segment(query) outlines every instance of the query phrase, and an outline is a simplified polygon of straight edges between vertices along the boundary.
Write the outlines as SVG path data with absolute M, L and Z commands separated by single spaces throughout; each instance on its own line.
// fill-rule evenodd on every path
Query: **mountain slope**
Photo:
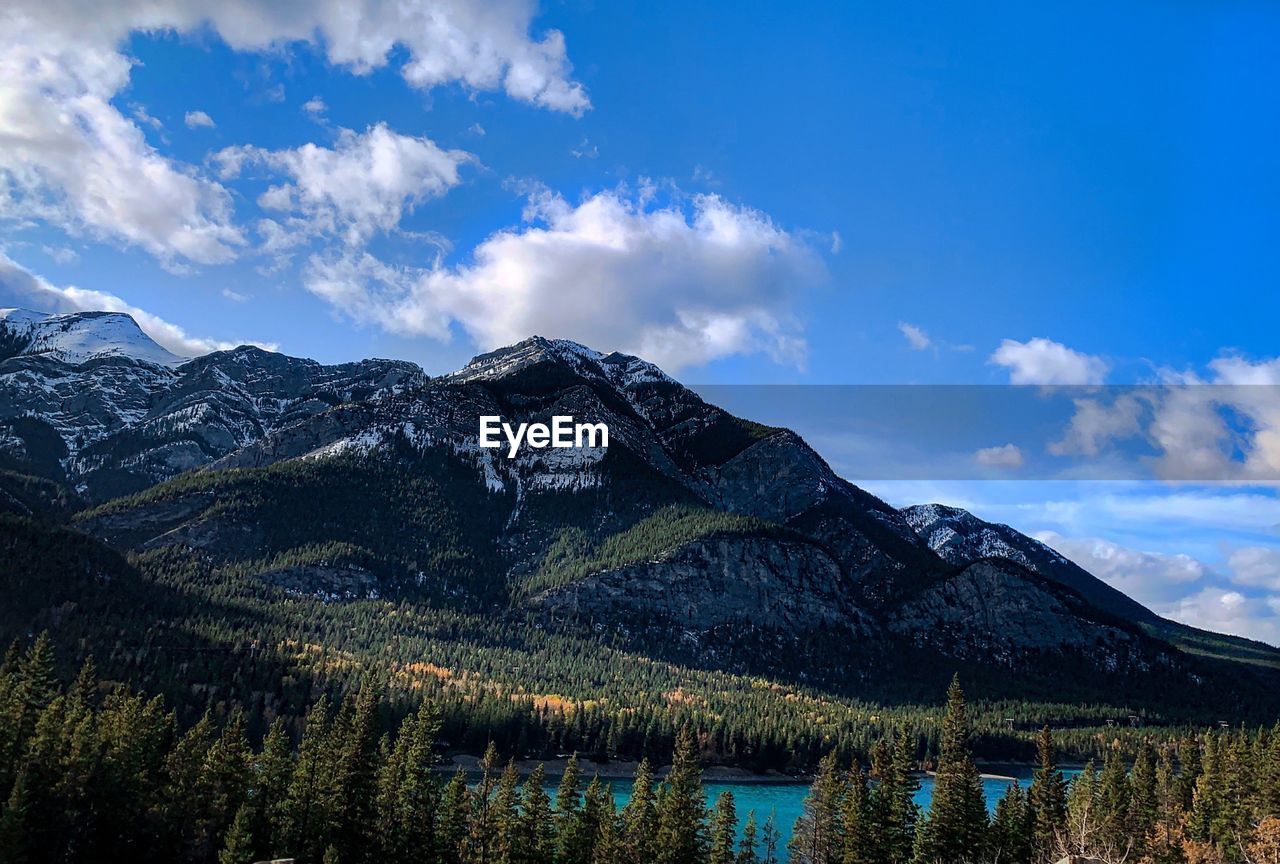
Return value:
M 887 686 L 895 675 L 923 681 L 922 670 L 958 662 L 990 670 L 991 685 L 1012 695 L 1066 680 L 1093 700 L 1111 692 L 1194 690 L 1225 673 L 1183 650 L 1153 614 L 1030 538 L 954 510 L 925 507 L 900 511 L 842 479 L 795 433 L 753 423 L 715 408 L 644 360 L 536 337 L 478 357 L 458 372 L 433 379 L 411 364 L 384 360 L 329 366 L 250 348 L 210 354 L 169 369 L 115 354 L 73 364 L 50 356 L 18 354 L 0 362 L 0 441 L 9 468 L 62 485 L 90 505 L 73 516 L 78 528 L 138 554 L 192 556 L 220 572 L 249 576 L 287 596 L 339 601 L 375 597 L 466 610 L 498 620 L 568 633 L 608 634 L 621 644 L 678 662 L 809 681 L 839 689 Z M 506 451 L 478 446 L 479 418 L 486 414 L 517 424 L 564 415 L 609 426 L 609 447 Z M 1227 674 L 1223 699 L 1236 700 L 1240 684 Z
M 1155 621 L 1157 616 L 1129 597 L 1086 571 L 1050 547 L 1006 525 L 987 522 L 962 509 L 936 504 L 925 504 L 903 508 L 903 515 L 911 526 L 933 551 L 952 564 L 964 565 L 986 558 L 999 558 L 1015 562 L 1078 593 L 1093 605 L 1112 614 L 1132 621 L 1146 623 Z
M 1143 630 L 1189 654 L 1244 662 L 1280 668 L 1280 649 L 1249 639 L 1205 631 L 1163 618 L 1091 574 L 1049 546 L 1006 525 L 987 522 L 962 509 L 938 504 L 925 504 L 903 508 L 903 515 L 930 548 L 950 563 L 963 566 L 989 559 L 1012 561 L 1079 594 L 1095 607 L 1119 618 L 1139 624 Z
M 0 310 L 0 359 L 20 355 L 49 357 L 63 362 L 76 364 L 107 357 L 124 357 L 161 366 L 175 366 L 187 360 L 163 348 L 143 332 L 129 314 L 95 311 L 54 315 L 10 308 Z

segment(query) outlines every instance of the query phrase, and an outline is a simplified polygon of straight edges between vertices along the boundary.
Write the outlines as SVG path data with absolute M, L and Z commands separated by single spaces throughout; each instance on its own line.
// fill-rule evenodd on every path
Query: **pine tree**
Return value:
M 253 832 L 253 811 L 247 802 L 239 808 L 226 834 L 223 846 L 218 855 L 218 864 L 249 864 L 256 860 Z
M 842 864 L 875 864 L 880 860 L 887 860 L 891 850 L 876 848 L 871 799 L 867 777 L 861 766 L 855 760 L 846 780 L 846 793 L 843 815 L 844 837 L 843 841 Z
M 758 841 L 758 827 L 754 811 L 749 811 L 744 827 L 737 857 L 737 864 L 759 864 Z
M 919 784 L 914 774 L 914 743 L 905 730 L 900 730 L 897 734 L 877 741 L 871 750 L 871 773 L 877 784 L 870 789 L 868 800 L 869 820 L 867 830 L 869 846 L 877 850 L 878 860 L 899 864 L 911 859 L 919 809 L 914 800 Z
M 543 787 L 545 775 L 543 766 L 539 764 L 525 781 L 521 795 L 523 804 L 518 823 L 518 840 L 515 851 L 517 861 L 521 864 L 541 864 L 552 860 L 555 849 L 554 816 L 550 800 Z
M 325 829 L 329 823 L 330 789 L 334 755 L 329 746 L 331 727 L 327 703 L 322 698 L 309 710 L 283 812 L 283 841 L 281 851 L 295 855 L 298 859 L 314 861 L 322 855 L 327 844 Z
M 790 844 L 791 860 L 804 864 L 836 864 L 843 856 L 844 839 L 843 832 L 843 811 L 845 792 L 833 750 L 821 760 L 803 805 L 803 812 L 796 822 Z
M 1029 804 L 1034 825 L 1032 834 L 1033 860 L 1043 862 L 1053 859 L 1057 850 L 1059 835 L 1064 831 L 1066 824 L 1066 780 L 1055 764 L 1055 746 L 1050 728 L 1046 724 L 1037 735 L 1037 766 L 1029 791 Z
M 253 761 L 252 802 L 252 831 L 256 847 L 272 855 L 283 851 L 287 809 L 287 801 L 293 768 L 293 755 L 283 722 L 277 718 L 272 724 L 263 740 L 262 748 Z
M 470 815 L 470 796 L 465 775 L 460 768 L 445 787 L 441 800 L 438 833 L 440 860 L 446 864 L 458 864 L 462 861 L 467 838 L 468 822 Z
M 621 828 L 613 796 L 607 786 L 599 784 L 598 801 L 594 805 L 590 804 L 593 792 L 588 790 L 588 806 L 598 811 L 598 826 L 593 851 L 593 864 L 618 864 L 623 858 L 623 851 L 621 835 Z
M 1118 748 L 1114 746 L 1106 754 L 1103 770 L 1099 778 L 1098 817 L 1102 841 L 1108 848 L 1123 849 L 1132 845 L 1133 841 L 1129 828 L 1131 797 L 1126 767 Z
M 919 864 L 957 864 L 980 861 L 987 824 L 985 804 L 980 776 L 969 752 L 970 731 L 964 697 L 957 676 L 949 687 L 933 794 L 929 815 L 917 832 L 914 859 Z
M 501 776 L 495 793 L 492 814 L 494 840 L 493 845 L 493 864 L 516 864 L 517 856 L 516 850 L 518 833 L 519 801 L 519 786 L 518 775 L 514 760 L 509 760 Z
M 235 708 L 224 725 L 218 738 L 208 749 L 201 772 L 200 784 L 207 808 L 208 830 L 211 842 L 223 835 L 246 799 L 251 774 L 251 751 L 245 732 L 244 716 L 241 709 Z
M 998 801 L 989 831 L 988 851 L 993 860 L 1006 864 L 1027 864 L 1031 861 L 1032 849 L 1031 829 L 1034 822 L 1029 818 L 1029 797 L 1015 780 Z
M 1129 781 L 1129 812 L 1127 822 L 1127 830 L 1130 836 L 1134 838 L 1136 847 L 1141 852 L 1145 839 L 1153 831 L 1158 815 L 1159 808 L 1158 797 L 1157 761 L 1153 748 L 1144 741 L 1140 746 L 1131 771 Z
M 780 833 L 776 823 L 775 814 L 772 810 L 762 829 L 761 838 L 763 853 L 760 864 L 778 864 L 778 850 L 780 839 Z
M 496 745 L 490 741 L 480 762 L 481 776 L 471 795 L 471 809 L 468 824 L 468 835 L 464 860 L 478 864 L 490 864 L 495 838 L 491 821 L 493 798 L 498 778 L 495 772 L 499 759 Z
M 379 685 L 375 680 L 365 682 L 347 705 L 334 731 L 334 776 L 328 793 L 332 802 L 333 844 L 343 861 L 353 864 L 361 860 L 363 852 L 374 845 L 372 830 L 376 822 L 373 810 L 377 792 L 379 741 L 376 725 Z
M 26 864 L 30 859 L 32 849 L 31 840 L 32 831 L 29 819 L 28 784 L 24 773 L 19 772 L 4 806 L 0 810 L 0 860 L 8 864 Z
M 1194 787 L 1188 833 L 1195 839 L 1211 843 L 1220 840 L 1224 817 L 1227 778 L 1224 772 L 1223 744 L 1218 735 L 1212 732 L 1205 735 L 1201 760 L 1201 772 Z
M 623 864 L 647 864 L 656 858 L 657 818 L 656 797 L 652 772 L 648 760 L 644 759 L 639 764 L 633 782 L 631 796 L 622 811 L 621 843 Z
M 705 820 L 706 812 L 697 747 L 692 730 L 686 726 L 681 729 L 676 739 L 673 763 L 664 785 L 658 812 L 658 845 L 656 861 L 660 864 L 701 864 L 706 852 Z
M 710 856 L 709 860 L 710 864 L 735 864 L 735 849 L 737 818 L 734 798 L 731 792 L 725 791 L 718 796 L 712 815 L 710 832 L 711 836 Z

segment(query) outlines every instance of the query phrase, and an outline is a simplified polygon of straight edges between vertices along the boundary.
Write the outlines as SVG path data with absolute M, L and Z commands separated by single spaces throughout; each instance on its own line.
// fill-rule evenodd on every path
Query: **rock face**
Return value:
M 1113 654 L 1115 645 L 1134 643 L 1135 635 L 1118 621 L 1108 622 L 1078 596 L 1046 579 L 1035 577 L 1022 567 L 1003 560 L 989 558 L 967 566 L 925 590 L 893 612 L 890 629 L 911 637 L 917 644 L 929 645 L 955 657 L 988 656 L 1008 662 L 1019 653 L 1068 649 L 1078 651 L 1106 649 Z
M 0 362 L 0 457 L 67 484 L 89 503 L 143 489 L 190 469 L 201 467 L 339 405 L 374 400 L 405 385 L 426 380 L 420 369 L 409 362 L 374 360 L 331 367 L 246 346 L 185 361 L 152 342 L 126 314 L 104 313 L 46 316 L 12 310 L 1 322 L 10 349 Z
M 1048 546 L 1005 525 L 986 522 L 961 509 L 937 504 L 909 506 L 902 511 L 904 518 L 933 551 L 951 564 L 964 565 L 987 558 L 996 558 L 1012 561 L 1054 582 L 1078 593 L 1091 604 L 1118 617 L 1137 622 L 1153 622 L 1158 618 L 1143 606 L 1086 571 Z
M 628 627 L 662 624 L 696 636 L 730 624 L 777 632 L 796 632 L 826 626 L 867 629 L 861 611 L 850 603 L 839 566 L 818 547 L 806 543 L 765 538 L 722 538 L 694 541 L 664 553 L 656 559 L 594 574 L 565 587 L 541 592 L 526 601 L 530 607 L 552 618 L 576 618 L 584 623 L 625 622 Z
M 121 548 L 187 547 L 209 557 L 250 567 L 270 585 L 333 599 L 422 592 L 552 626 L 583 626 L 701 645 L 714 633 L 802 641 L 815 632 L 891 646 L 903 643 L 938 653 L 1014 666 L 1046 653 L 1072 654 L 1103 669 L 1158 663 L 1169 646 L 1152 642 L 1137 626 L 1155 616 L 1033 539 L 955 509 L 929 505 L 899 511 L 839 477 L 797 434 L 732 417 L 641 359 L 537 337 L 478 357 L 456 373 L 432 379 L 413 364 L 380 359 L 332 366 L 246 347 L 174 363 L 131 338 L 119 347 L 36 349 L 32 330 L 15 315 L 0 361 L 0 462 L 7 468 L 60 484 L 86 505 L 116 499 L 77 516 L 79 527 Z M 481 415 L 499 415 L 510 423 L 547 422 L 556 414 L 609 425 L 609 448 L 521 450 L 516 457 L 478 445 Z M 568 536 L 579 545 L 573 579 L 531 583 Z M 678 511 L 694 515 L 664 522 L 657 515 Z M 731 533 L 718 528 L 725 520 L 739 520 Z

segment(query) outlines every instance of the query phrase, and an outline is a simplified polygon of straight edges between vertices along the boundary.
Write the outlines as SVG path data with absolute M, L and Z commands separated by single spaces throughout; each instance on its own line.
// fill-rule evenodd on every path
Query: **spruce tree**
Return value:
M 1029 797 L 1015 780 L 998 801 L 988 835 L 988 853 L 993 860 L 1006 864 L 1030 864 L 1032 852 L 1032 842 L 1031 829 L 1034 823 L 1029 817 Z
M 698 753 L 692 730 L 686 725 L 680 731 L 676 740 L 673 763 L 663 788 L 658 816 L 657 863 L 662 864 L 702 864 L 706 851 L 705 819 L 706 811 Z
M 1153 831 L 1159 813 L 1159 799 L 1156 756 L 1154 750 L 1149 743 L 1143 742 L 1140 746 L 1131 771 L 1129 781 L 1129 812 L 1127 822 L 1128 833 L 1134 838 L 1136 847 L 1140 853 L 1146 837 Z
M 446 864 L 458 864 L 462 861 L 466 844 L 470 811 L 470 795 L 465 775 L 459 767 L 444 789 L 440 806 L 438 836 L 440 861 Z
M 250 804 L 244 803 L 237 811 L 226 834 L 222 848 L 218 854 L 218 864 L 252 864 L 256 859 L 253 826 L 254 817 Z
M 813 782 L 804 801 L 802 814 L 796 821 L 789 847 L 791 859 L 799 864 L 837 864 L 843 856 L 844 845 L 843 824 L 843 810 L 845 795 L 843 780 L 837 767 L 836 755 L 833 750 L 820 760 Z
M 1034 861 L 1041 862 L 1048 861 L 1055 857 L 1060 833 L 1064 831 L 1066 824 L 1066 780 L 1055 764 L 1055 746 L 1050 728 L 1046 724 L 1037 735 L 1037 765 L 1029 791 L 1029 804 L 1033 821 L 1032 842 Z
M 647 864 L 656 858 L 657 821 L 656 796 L 652 771 L 647 759 L 643 759 L 638 765 L 633 782 L 630 800 L 622 809 L 621 842 L 621 857 L 624 864 Z
M 282 815 L 282 829 L 283 841 L 278 851 L 305 860 L 315 860 L 323 854 L 327 845 L 325 828 L 329 823 L 329 791 L 334 755 L 329 745 L 331 726 L 327 702 L 321 698 L 308 712 Z
M 507 764 L 497 785 L 492 810 L 493 836 L 493 864 L 517 864 L 518 822 L 520 801 L 518 775 L 513 758 Z
M 1108 848 L 1123 849 L 1132 845 L 1133 838 L 1130 832 L 1131 797 L 1126 767 L 1118 747 L 1113 746 L 1106 754 L 1103 770 L 1099 778 L 1098 819 L 1102 841 Z
M 544 768 L 540 763 L 525 781 L 522 790 L 523 805 L 518 822 L 518 840 L 515 851 L 516 860 L 522 864 L 538 864 L 552 860 L 555 849 L 555 832 L 553 811 L 549 797 L 543 787 L 545 776 Z
M 889 850 L 876 848 L 870 792 L 866 774 L 855 760 L 848 774 L 843 814 L 844 837 L 843 841 L 842 864 L 876 864 L 881 860 L 888 860 Z
M 748 812 L 747 819 L 744 827 L 737 857 L 737 864 L 759 864 L 758 841 L 759 832 L 754 810 Z
M 734 797 L 727 789 L 718 796 L 713 810 L 710 829 L 711 841 L 709 857 L 710 864 L 734 864 L 736 858 L 735 851 L 737 819 Z
M 776 824 L 776 813 L 772 811 L 764 824 L 761 834 L 761 842 L 763 853 L 760 864 L 778 864 L 778 849 L 780 841 L 780 832 Z
M 970 731 L 964 697 L 957 675 L 949 687 L 933 794 L 929 815 L 917 832 L 914 859 L 918 864 L 958 864 L 980 861 L 987 827 L 985 803 L 980 777 L 969 751 Z
M 250 799 L 252 806 L 252 830 L 256 847 L 271 855 L 282 852 L 287 808 L 287 799 L 293 768 L 293 755 L 283 721 L 277 719 L 272 724 L 263 740 L 261 750 L 253 760 L 252 792 Z

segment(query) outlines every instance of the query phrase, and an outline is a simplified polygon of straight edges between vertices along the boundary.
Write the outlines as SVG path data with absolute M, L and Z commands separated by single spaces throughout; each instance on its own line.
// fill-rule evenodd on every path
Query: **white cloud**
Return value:
M 128 313 L 149 336 L 165 348 L 181 356 L 191 357 L 219 350 L 227 350 L 242 344 L 254 344 L 269 350 L 276 350 L 275 343 L 218 340 L 194 336 L 181 327 L 132 305 L 113 294 L 70 286 L 60 287 L 27 270 L 0 252 L 0 306 L 16 306 L 44 312 L 61 313 L 84 311 L 107 311 Z
M 1163 480 L 1280 485 L 1280 358 L 1254 362 L 1235 356 L 1222 356 L 1209 363 L 1210 376 L 1161 369 L 1159 384 L 1113 390 L 1099 397 L 1075 400 L 1075 411 L 1062 440 L 1050 444 L 1049 451 L 1059 455 L 1097 455 L 1106 445 L 1136 438 L 1149 445 L 1152 455 L 1148 461 L 1156 476 Z
M 974 453 L 975 461 L 981 466 L 990 468 L 1017 469 L 1022 467 L 1024 463 L 1024 456 L 1020 448 L 1012 443 L 980 449 Z
M 1086 570 L 1129 596 L 1150 607 L 1168 603 L 1185 595 L 1188 585 L 1201 581 L 1210 575 L 1210 568 L 1199 560 L 1186 554 L 1173 554 L 1136 550 L 1099 538 L 1071 538 L 1050 531 L 1037 533 L 1036 538 L 1050 546 Z
M 72 264 L 78 262 L 80 257 L 78 252 L 72 248 L 46 245 L 42 245 L 40 250 L 51 259 L 57 263 L 64 265 Z
M 319 97 L 314 97 L 304 103 L 302 107 L 305 112 L 314 115 L 319 115 L 324 114 L 327 110 L 327 104 Z
M 1135 395 L 1126 393 L 1120 395 L 1108 404 L 1096 399 L 1079 398 L 1073 400 L 1074 413 L 1062 438 L 1049 444 L 1047 449 L 1052 454 L 1062 456 L 1075 455 L 1096 456 L 1108 442 L 1137 434 L 1140 430 L 1144 402 Z
M 483 350 L 517 341 L 533 334 L 575 339 L 600 349 L 630 351 L 673 369 L 739 353 L 764 352 L 779 362 L 802 364 L 806 347 L 790 310 L 799 293 L 822 278 L 826 268 L 807 241 L 776 226 L 765 214 L 712 195 L 680 196 L 661 206 L 648 186 L 635 195 L 619 190 L 597 193 L 575 205 L 545 190 L 531 195 L 524 225 L 490 234 L 473 252 L 469 264 L 421 269 L 392 268 L 366 254 L 314 257 L 304 278 L 309 288 L 351 317 L 398 333 L 448 339 L 450 322 L 458 322 Z
M 408 85 L 423 89 L 454 82 L 474 91 L 502 89 L 512 98 L 577 116 L 591 107 L 582 86 L 571 80 L 562 34 L 553 30 L 535 38 L 529 34 L 535 6 L 525 0 L 290 0 L 226 3 L 202 0 L 102 3 L 85 0 L 13 0 L 0 6 L 0 219 L 46 221 L 74 234 L 84 232 L 143 248 L 165 262 L 221 263 L 235 258 L 246 239 L 234 220 L 230 196 L 223 187 L 194 168 L 161 155 L 148 143 L 137 122 L 150 122 L 149 114 L 129 119 L 112 102 L 129 83 L 132 62 L 122 51 L 127 37 L 135 31 L 212 32 L 236 50 L 263 51 L 299 41 L 317 44 L 331 63 L 360 75 L 404 58 L 399 70 Z
M 1231 571 L 1232 581 L 1245 585 L 1260 587 L 1273 591 L 1280 592 L 1280 548 L 1270 547 L 1244 547 L 1233 551 L 1228 558 L 1227 564 Z
M 10 3 L 0 17 L 0 218 L 46 220 L 74 233 L 86 232 L 140 246 L 164 260 L 183 258 L 203 264 L 230 260 L 244 238 L 231 221 L 231 200 L 225 190 L 155 152 L 135 121 L 125 117 L 110 101 L 128 82 L 130 62 L 113 48 L 54 29 L 27 18 L 22 10 Z
M 198 128 L 214 128 L 216 125 L 208 113 L 200 110 L 186 112 L 184 119 L 185 125 L 189 128 L 193 129 Z
M 898 328 L 913 350 L 926 350 L 932 347 L 933 343 L 929 336 L 923 329 L 909 323 L 903 322 L 898 322 Z
M 1008 369 L 1011 383 L 1022 385 L 1086 385 L 1102 383 L 1108 371 L 1107 363 L 1099 357 L 1078 352 L 1059 343 L 1043 338 L 1033 338 L 1024 343 L 1006 338 L 990 357 L 990 362 Z
M 282 213 L 286 229 L 299 234 L 335 234 L 351 245 L 363 244 L 376 232 L 395 230 L 404 214 L 422 201 L 441 196 L 460 182 L 459 168 L 475 159 L 463 150 L 444 150 L 428 138 L 399 135 L 381 123 L 360 134 L 343 129 L 333 149 L 310 144 L 294 149 L 270 151 L 251 146 L 226 148 L 214 156 L 224 178 L 238 175 L 247 165 L 261 165 L 288 178 L 286 182 L 271 186 L 257 201 L 262 208 Z M 280 244 L 273 231 L 267 242 Z
M 570 149 L 570 153 L 574 158 L 583 159 L 594 159 L 598 157 L 599 153 L 598 147 L 585 137 L 584 137 L 578 145 Z
M 1225 632 L 1280 646 L 1280 597 L 1250 597 L 1239 591 L 1224 588 L 1210 587 L 1153 611 L 1189 625 L 1216 632 Z

